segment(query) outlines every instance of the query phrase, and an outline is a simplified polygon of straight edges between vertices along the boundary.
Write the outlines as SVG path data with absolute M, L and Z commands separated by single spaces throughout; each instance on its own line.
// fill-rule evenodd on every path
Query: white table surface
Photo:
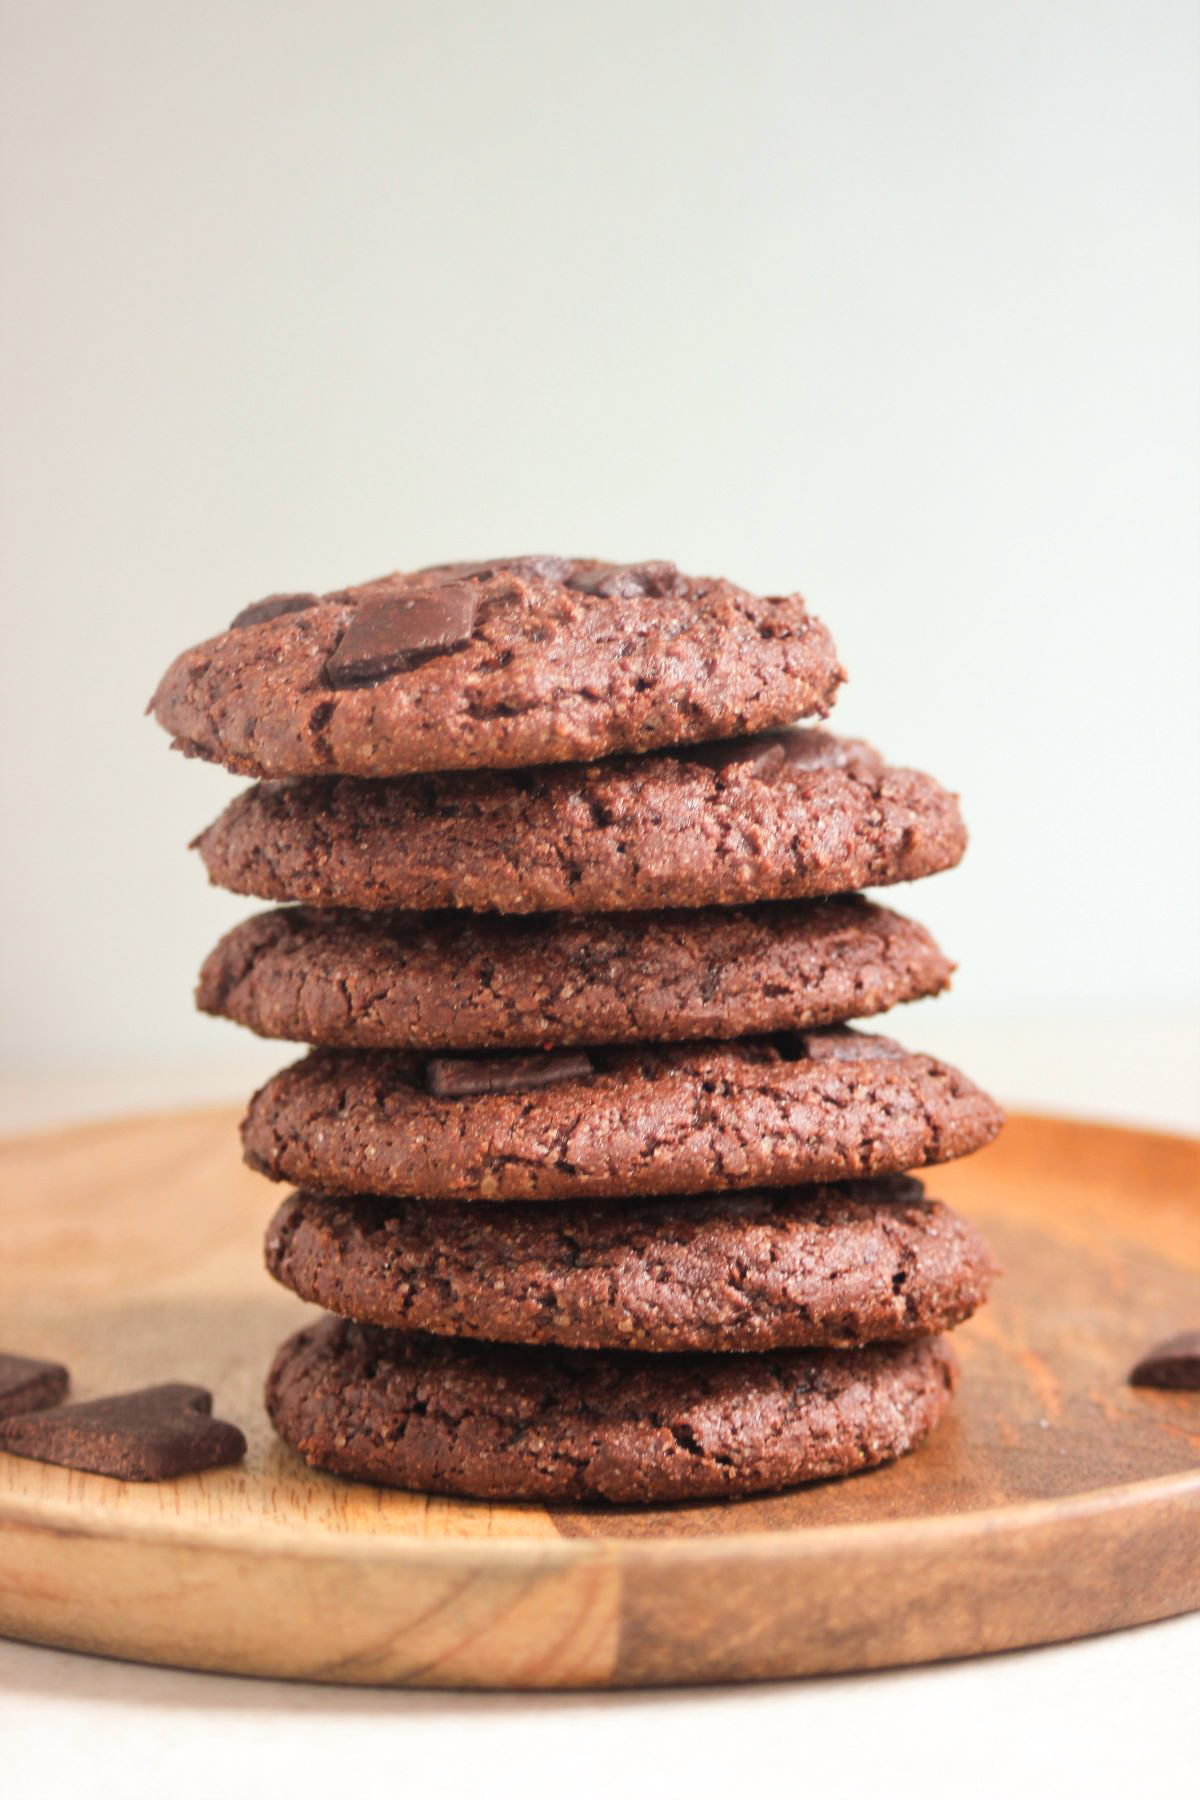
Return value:
M 1150 1793 L 1158 1800 L 1195 1794 L 1200 1756 L 1200 1614 L 1085 1642 L 914 1670 L 752 1687 L 574 1696 L 469 1695 L 332 1689 L 153 1670 L 0 1641 L 0 1791 L 6 1800 L 204 1795 L 321 1796 L 405 1792 L 437 1800 L 642 1795 L 725 1796 L 757 1780 L 772 1791 L 889 1796 L 889 1800 L 1083 1793 L 1091 1800 Z M 1200 1124 L 1200 1029 L 1179 1019 L 1126 1021 L 1118 1027 L 959 1028 L 938 1045 L 1010 1101 L 1181 1130 Z M 0 1128 L 15 1129 L 82 1116 L 237 1095 L 242 1072 L 226 1064 L 204 1070 L 82 1074 L 74 1080 L 26 1078 L 0 1087 Z

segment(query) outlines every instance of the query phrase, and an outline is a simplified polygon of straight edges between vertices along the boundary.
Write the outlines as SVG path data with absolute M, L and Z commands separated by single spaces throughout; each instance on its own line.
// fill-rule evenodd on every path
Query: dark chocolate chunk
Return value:
M 781 769 L 787 759 L 781 734 L 759 734 L 748 738 L 713 742 L 679 748 L 677 753 L 689 762 L 702 764 L 718 773 L 736 766 L 744 766 L 754 775 L 767 775 Z
M 123 1394 L 14 1416 L 0 1422 L 0 1450 L 74 1469 L 134 1481 L 162 1480 L 240 1460 L 246 1452 L 246 1439 L 235 1425 L 211 1417 L 212 1396 L 206 1389 L 188 1384 L 170 1383 Z
M 406 668 L 429 653 L 448 649 L 469 640 L 474 627 L 479 597 L 469 583 L 458 581 L 362 600 L 325 668 L 326 679 L 335 687 L 368 684 Z
M 780 733 L 777 738 L 783 752 L 783 760 L 789 767 L 803 769 L 845 768 L 852 759 L 881 761 L 873 751 L 864 756 L 867 747 L 853 740 L 842 740 L 818 730 L 797 729 Z
M 603 564 L 592 570 L 582 570 L 569 577 L 568 585 L 595 596 L 628 598 L 659 597 L 671 594 L 678 574 L 674 562 L 659 560 L 626 565 Z
M 1190 1329 L 1178 1333 L 1158 1344 L 1141 1358 L 1127 1378 L 1132 1385 L 1175 1390 L 1200 1390 L 1200 1329 Z
M 723 740 L 679 747 L 676 754 L 693 763 L 699 763 L 719 773 L 740 766 L 755 776 L 773 780 L 784 768 L 801 770 L 842 769 L 853 761 L 876 767 L 883 766 L 877 754 L 858 741 L 837 739 L 822 731 L 797 728 L 756 734 L 742 739 Z
M 558 1082 L 584 1078 L 596 1072 L 590 1058 L 581 1050 L 487 1058 L 435 1058 L 426 1063 L 425 1078 L 428 1091 L 437 1098 L 461 1098 L 489 1094 L 505 1094 L 546 1087 Z
M 834 1028 L 792 1032 L 783 1035 L 779 1041 L 782 1052 L 790 1060 L 804 1060 L 826 1062 L 903 1059 L 907 1054 L 895 1040 L 879 1035 Z
M 234 630 L 263 623 L 285 614 L 306 610 L 317 604 L 317 596 L 313 594 L 299 593 L 273 595 L 249 605 L 239 612 L 231 622 L 229 629 Z
M 505 559 L 491 566 L 490 572 L 511 574 L 523 579 L 539 580 L 552 583 L 564 583 L 570 566 L 565 558 L 549 555 L 527 555 L 515 558 Z
M 494 559 L 485 562 L 436 565 L 419 572 L 425 576 L 434 576 L 453 581 L 467 581 L 484 580 L 496 575 L 505 574 L 528 580 L 539 580 L 554 583 L 565 583 L 571 565 L 566 558 L 549 555 L 526 555 Z
M 15 1414 L 29 1413 L 57 1405 L 66 1393 L 69 1378 L 67 1369 L 58 1363 L 0 1352 L 0 1420 Z

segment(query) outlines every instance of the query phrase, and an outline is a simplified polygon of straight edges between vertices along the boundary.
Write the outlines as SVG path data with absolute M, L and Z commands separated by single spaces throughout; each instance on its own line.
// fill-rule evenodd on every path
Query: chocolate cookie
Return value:
M 740 1352 L 814 1346 L 851 1348 L 875 1341 L 908 1339 L 955 1327 L 982 1303 L 995 1268 L 976 1230 L 947 1207 L 924 1199 L 919 1182 L 897 1177 L 853 1184 L 679 1199 L 492 1206 L 293 1194 L 281 1205 L 266 1234 L 266 1266 L 280 1283 L 341 1317 L 397 1329 L 509 1343 L 554 1344 L 570 1348 Z
M 277 910 L 247 920 L 223 938 L 204 963 L 196 996 L 200 1010 L 235 1020 L 260 1034 L 319 1045 L 360 1048 L 477 1049 L 725 1037 L 867 1016 L 946 988 L 952 968 L 923 927 L 856 897 L 833 900 L 649 914 L 537 915 L 516 919 L 446 914 L 371 913 L 302 907 Z
M 760 598 L 726 581 L 684 576 L 665 561 L 624 566 L 546 556 L 436 567 L 325 595 L 279 595 L 245 609 L 222 634 L 182 654 L 165 673 L 149 707 L 180 749 L 244 774 L 273 777 L 321 772 L 383 777 L 422 770 L 504 767 L 571 760 L 741 734 L 827 712 L 843 675 L 829 634 L 796 596 Z
M 367 1481 L 422 1491 L 504 1500 L 654 1502 L 737 1496 L 855 1472 L 896 1458 L 914 1446 L 940 1420 L 954 1384 L 955 1368 L 948 1347 L 937 1337 L 852 1351 L 810 1350 L 765 1355 L 656 1357 L 632 1352 L 569 1352 L 412 1337 L 331 1319 L 299 1333 L 279 1349 L 267 1383 L 267 1407 L 277 1431 L 315 1467 Z
M 994 1103 L 955 1070 L 882 1038 L 837 1028 L 727 1042 L 469 1058 L 419 1058 L 411 1053 L 319 1050 L 272 1078 L 253 1098 L 242 1130 L 246 1161 L 265 1174 L 329 1192 L 456 1199 L 523 1200 L 692 1192 L 790 1184 L 900 1172 L 969 1153 L 992 1139 L 1002 1119 Z
M 956 800 L 926 774 L 887 767 L 868 745 L 800 729 L 734 743 L 587 765 L 423 777 L 383 782 L 317 779 L 260 785 L 239 796 L 196 842 L 213 882 L 236 892 L 336 907 L 495 910 L 507 913 L 694 907 L 833 894 L 925 876 L 956 864 L 966 845 Z

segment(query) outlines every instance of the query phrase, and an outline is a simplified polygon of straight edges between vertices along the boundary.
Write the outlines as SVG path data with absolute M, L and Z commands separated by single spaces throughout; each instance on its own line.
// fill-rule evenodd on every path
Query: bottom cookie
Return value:
M 276 1431 L 315 1467 L 361 1480 L 420 1491 L 499 1500 L 654 1503 L 746 1495 L 855 1472 L 892 1460 L 914 1447 L 942 1417 L 955 1381 L 955 1360 L 941 1337 L 853 1350 L 670 1356 L 489 1345 L 413 1336 L 328 1318 L 290 1338 L 276 1354 L 265 1398 Z

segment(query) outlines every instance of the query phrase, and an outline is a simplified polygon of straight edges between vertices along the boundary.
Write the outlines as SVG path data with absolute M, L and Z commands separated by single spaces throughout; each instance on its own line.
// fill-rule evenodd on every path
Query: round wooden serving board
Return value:
M 263 1274 L 260 1235 L 276 1194 L 239 1164 L 234 1114 L 214 1111 L 86 1126 L 4 1145 L 0 1216 L 0 1348 L 68 1362 L 77 1399 L 170 1379 L 203 1383 L 251 1441 L 245 1465 L 159 1485 L 125 1484 L 0 1454 L 0 1633 L 69 1648 L 201 1669 L 357 1683 L 526 1688 L 677 1683 L 853 1670 L 985 1652 L 1104 1631 L 1200 1607 L 1200 1393 L 1137 1391 L 1124 1378 L 1139 1353 L 1169 1332 L 1200 1323 L 1198 1147 L 1187 1140 L 1050 1119 L 1016 1118 L 987 1154 L 930 1174 L 927 1187 L 977 1220 L 1006 1268 L 989 1306 L 958 1334 L 965 1379 L 948 1419 L 920 1452 L 890 1468 L 761 1500 L 645 1511 L 494 1506 L 379 1490 L 315 1475 L 273 1437 L 260 1404 L 261 1381 L 275 1344 L 310 1312 Z

